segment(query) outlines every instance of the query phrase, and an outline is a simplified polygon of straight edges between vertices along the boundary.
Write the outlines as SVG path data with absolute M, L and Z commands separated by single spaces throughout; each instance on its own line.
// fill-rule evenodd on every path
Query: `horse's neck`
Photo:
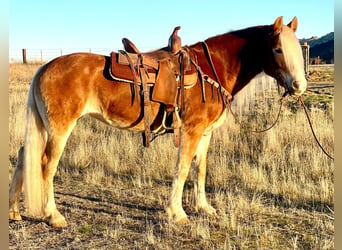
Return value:
M 236 31 L 212 38 L 211 38 L 206 41 L 213 57 L 214 64 L 218 69 L 218 74 L 222 84 L 233 96 L 249 83 L 251 79 L 264 70 L 265 61 L 267 50 L 266 37 L 269 30 L 269 26 L 261 26 L 259 27 L 254 27 Z M 217 64 L 221 64 L 223 66 L 218 66 Z

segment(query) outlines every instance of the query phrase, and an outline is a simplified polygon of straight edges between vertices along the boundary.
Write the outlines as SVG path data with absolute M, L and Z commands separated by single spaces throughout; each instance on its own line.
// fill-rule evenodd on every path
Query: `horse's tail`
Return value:
M 24 147 L 23 183 L 25 198 L 25 205 L 31 215 L 36 216 L 41 216 L 43 213 L 43 208 L 45 204 L 44 184 L 43 177 L 43 170 L 44 166 L 43 162 L 46 158 L 44 159 L 47 137 L 47 131 L 44 125 L 43 118 L 37 105 L 37 99 L 41 95 L 37 95 L 35 88 L 38 88 L 37 83 L 39 77 L 35 77 L 39 74 L 40 69 L 33 79 L 30 87 L 27 105 L 27 116 Z

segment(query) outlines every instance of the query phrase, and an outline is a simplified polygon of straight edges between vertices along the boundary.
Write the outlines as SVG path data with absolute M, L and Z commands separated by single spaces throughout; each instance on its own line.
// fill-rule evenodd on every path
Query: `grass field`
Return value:
M 167 135 L 156 139 L 148 149 L 143 148 L 140 134 L 114 129 L 88 117 L 82 118 L 74 130 L 63 153 L 55 179 L 55 192 L 57 206 L 70 224 L 64 229 L 52 229 L 44 221 L 23 215 L 23 221 L 9 221 L 9 248 L 14 249 L 39 248 L 56 249 L 334 249 L 334 163 L 324 155 L 314 141 L 303 111 L 294 98 L 288 98 L 277 125 L 267 133 L 253 134 L 240 127 L 229 114 L 225 125 L 215 131 L 208 154 L 208 167 L 206 189 L 211 204 L 218 210 L 219 218 L 211 218 L 193 211 L 194 202 L 192 178 L 190 174 L 184 189 L 183 204 L 191 222 L 183 227 L 168 222 L 164 209 L 170 192 L 177 151 L 173 146 L 172 135 Z M 280 96 L 273 80 L 264 76 L 259 76 L 235 98 L 233 109 L 240 121 L 252 128 L 261 129 L 272 123 L 278 110 Z M 25 125 L 25 107 L 29 83 L 39 64 L 11 64 L 9 76 L 10 126 L 9 182 L 17 157 L 17 151 L 23 144 Z M 303 98 L 309 109 L 317 135 L 328 152 L 334 152 L 333 124 L 334 114 L 333 84 L 316 84 L 309 87 Z M 325 73 L 330 80 L 334 73 L 330 71 Z

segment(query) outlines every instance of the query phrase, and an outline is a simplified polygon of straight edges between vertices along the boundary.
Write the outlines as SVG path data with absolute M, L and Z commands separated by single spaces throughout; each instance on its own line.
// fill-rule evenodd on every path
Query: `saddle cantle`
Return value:
M 125 51 L 111 52 L 111 75 L 115 80 L 130 83 L 132 87 L 132 104 L 136 98 L 139 101 L 141 93 L 143 93 L 145 128 L 145 144 L 148 145 L 151 121 L 150 114 L 150 101 L 157 102 L 164 104 L 165 109 L 164 113 L 164 117 L 161 123 L 162 131 L 173 129 L 176 135 L 175 129 L 179 129 L 180 123 L 179 106 L 181 105 L 184 109 L 184 89 L 194 86 L 197 81 L 198 75 L 196 67 L 191 62 L 191 56 L 188 50 L 181 47 L 181 40 L 177 33 L 181 26 L 176 26 L 168 40 L 168 46 L 154 51 L 142 53 L 139 50 L 128 38 L 123 38 L 122 40 Z M 166 113 L 174 113 L 173 127 L 165 126 Z M 179 138 L 177 143 L 175 139 L 176 147 L 179 143 Z M 149 94 L 152 90 L 151 99 Z
M 129 39 L 125 38 L 123 38 L 122 41 L 125 51 L 131 53 L 140 54 L 140 52 L 137 48 Z

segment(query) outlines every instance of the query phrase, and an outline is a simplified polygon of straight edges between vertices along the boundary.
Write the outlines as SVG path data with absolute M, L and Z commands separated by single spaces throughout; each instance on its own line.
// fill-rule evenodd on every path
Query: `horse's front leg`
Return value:
M 197 146 L 200 140 L 202 135 L 199 133 L 191 132 L 193 133 L 186 132 L 185 133 L 183 129 L 181 137 L 181 142 L 178 154 L 177 164 L 176 164 L 174 177 L 172 185 L 172 190 L 170 195 L 168 207 L 166 209 L 169 219 L 170 220 L 178 224 L 184 224 L 189 221 L 185 212 L 182 206 L 182 195 L 185 182 L 187 178 L 193 157 L 196 151 Z
M 216 211 L 207 201 L 205 193 L 206 170 L 207 154 L 212 134 L 212 131 L 208 134 L 204 134 L 201 139 L 197 148 L 194 159 L 193 164 L 193 169 L 192 167 L 193 172 L 194 184 L 194 191 L 196 203 L 195 208 L 197 212 L 201 211 L 211 216 L 217 216 Z

